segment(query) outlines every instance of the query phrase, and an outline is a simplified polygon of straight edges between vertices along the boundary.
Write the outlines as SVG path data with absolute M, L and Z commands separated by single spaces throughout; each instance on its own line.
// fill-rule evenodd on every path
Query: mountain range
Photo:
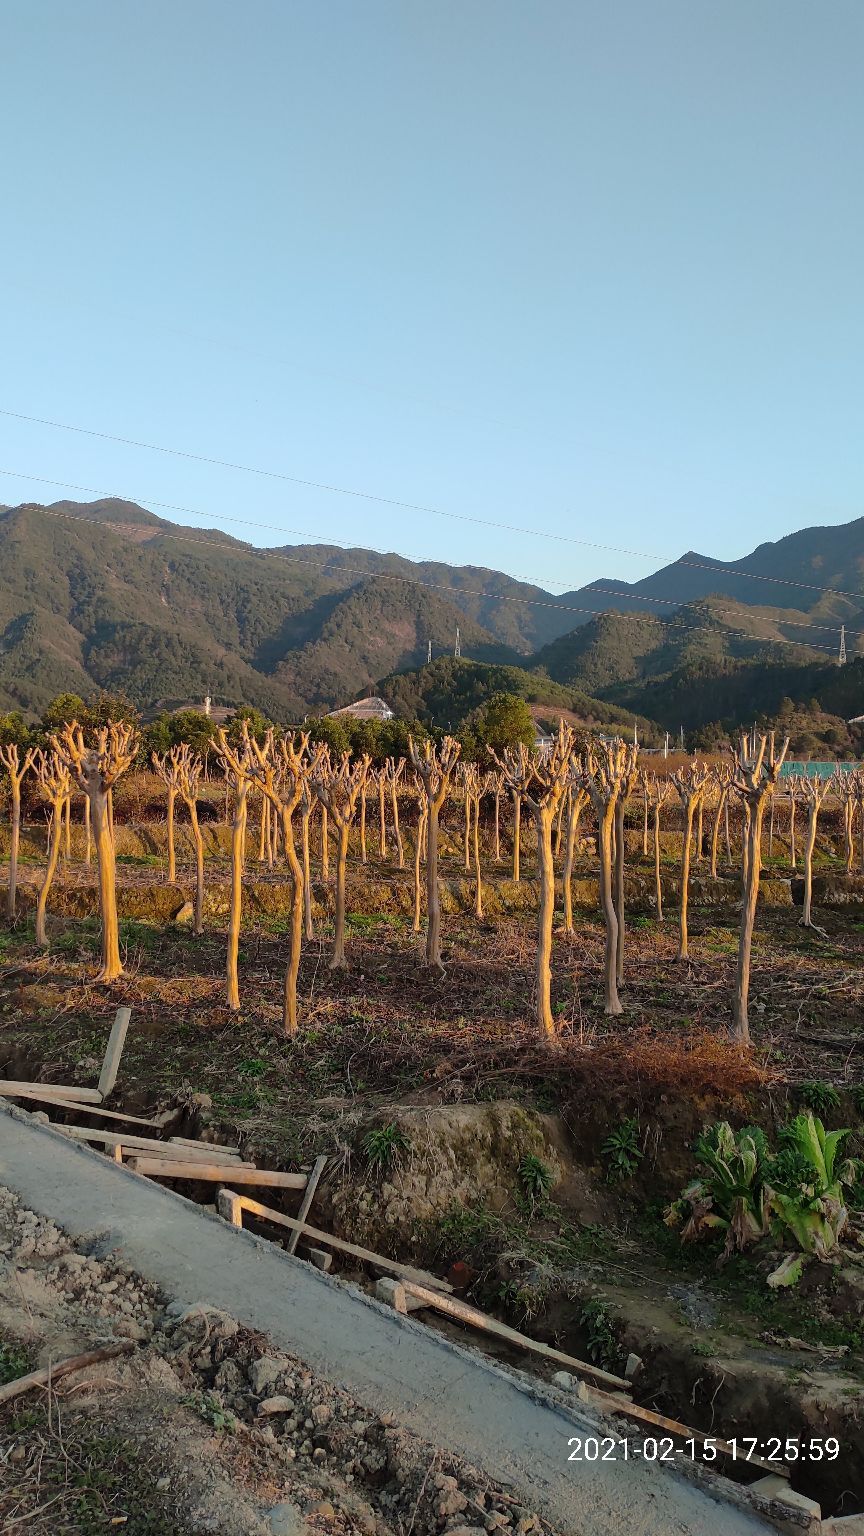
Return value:
M 401 709 L 451 721 L 493 690 L 496 677 L 534 701 L 610 723 L 637 714 L 670 729 L 735 717 L 808 697 L 848 715 L 864 711 L 858 692 L 862 664 L 836 668 L 839 625 L 846 624 L 850 657 L 860 649 L 859 620 L 864 608 L 864 519 L 833 527 L 804 529 L 732 563 L 690 552 L 634 585 L 608 578 L 558 596 L 494 570 L 321 544 L 259 549 L 217 531 L 176 525 L 127 500 L 107 499 L 86 503 L 25 504 L 0 510 L 0 707 L 37 715 L 57 693 L 120 689 L 145 711 L 195 701 L 209 691 L 220 703 L 252 703 L 282 721 L 335 707 L 377 687 Z M 458 626 L 463 666 L 442 666 L 454 650 Z

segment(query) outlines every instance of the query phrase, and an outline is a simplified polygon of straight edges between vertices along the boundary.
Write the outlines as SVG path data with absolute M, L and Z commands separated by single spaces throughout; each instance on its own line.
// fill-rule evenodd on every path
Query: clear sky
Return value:
M 864 514 L 864 6 L 854 0 L 324 0 L 0 0 L 4 70 L 0 258 L 1 407 L 476 517 L 669 556 L 692 547 L 729 559 L 809 522 L 840 522 Z M 396 509 L 0 417 L 2 501 L 52 500 L 76 493 L 37 483 L 35 476 L 202 510 L 209 525 L 237 516 L 323 539 L 499 567 L 559 590 L 605 574 L 638 579 L 651 562 Z M 223 524 L 258 543 L 286 543 L 292 535 Z

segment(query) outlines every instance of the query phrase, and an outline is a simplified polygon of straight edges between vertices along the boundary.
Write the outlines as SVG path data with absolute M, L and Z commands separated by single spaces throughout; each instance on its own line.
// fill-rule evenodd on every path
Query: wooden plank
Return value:
M 787 1479 L 791 1478 L 789 1468 L 782 1464 L 763 1460 L 755 1456 L 745 1458 L 741 1455 L 736 1455 L 736 1450 L 730 1443 L 708 1432 L 698 1430 L 666 1417 L 616 1394 L 597 1392 L 596 1397 L 597 1406 L 605 1408 L 609 1413 L 617 1413 L 637 1422 L 653 1425 L 686 1440 L 692 1439 L 700 1443 L 710 1442 L 717 1452 L 735 1461 L 742 1467 L 753 1466 Z
M 0 1387 L 0 1404 L 6 1404 L 34 1387 L 52 1385 L 66 1375 L 82 1370 L 93 1365 L 129 1352 L 135 1347 L 132 1340 L 123 1340 L 73 1356 L 26 1374 Z
M 320 1178 L 328 1160 L 326 1156 L 318 1156 L 309 1175 L 305 1192 L 298 1211 L 297 1219 L 301 1226 L 292 1232 L 287 1245 L 287 1250 L 290 1254 L 295 1252 L 300 1238 L 300 1229 L 308 1216 Z
M 404 1288 L 407 1295 L 421 1301 L 427 1306 L 512 1344 L 523 1350 L 540 1356 L 566 1368 L 590 1382 L 615 1387 L 626 1392 L 630 1390 L 630 1384 L 624 1379 L 528 1336 L 452 1296 L 442 1297 L 437 1291 L 430 1291 L 412 1281 L 406 1281 Z
M 147 1137 L 87 1127 L 54 1124 L 53 1128 L 69 1138 L 98 1144 L 110 1149 L 118 1145 L 130 1150 L 176 1159 L 177 1153 L 169 1144 Z M 254 1164 L 242 1164 L 236 1157 L 218 1158 L 217 1149 L 201 1146 L 197 1149 L 184 1149 L 182 1156 L 186 1161 L 219 1162 L 227 1169 L 254 1167 Z
M 265 1186 L 289 1189 L 304 1189 L 306 1184 L 306 1175 L 285 1173 L 230 1163 L 198 1163 L 194 1161 L 172 1161 L 154 1158 L 138 1157 L 130 1160 L 130 1165 L 136 1172 L 152 1177 L 200 1180 L 212 1182 L 223 1182 L 226 1176 L 232 1176 L 242 1186 Z
M 384 1256 L 320 1230 L 245 1196 L 236 1196 L 234 1191 L 227 1190 L 223 1193 L 239 1198 L 242 1209 L 290 1230 L 298 1230 L 302 1238 L 313 1240 L 337 1251 L 368 1262 L 382 1269 L 449 1293 L 453 1288 L 446 1282 L 425 1272 L 392 1260 Z
M 3 1096 L 20 1098 L 78 1111 L 101 1119 L 105 1119 L 159 1129 L 161 1125 L 159 1121 L 105 1109 L 98 1105 L 77 1101 L 60 1094 L 59 1091 L 45 1091 L 39 1086 L 30 1087 L 22 1085 L 14 1094 L 7 1094 Z M 0 1095 L 4 1085 L 0 1084 Z
M 242 1155 L 239 1148 L 217 1143 L 205 1142 L 199 1139 L 184 1138 L 173 1136 L 168 1138 L 167 1145 L 194 1149 L 207 1148 L 216 1154 L 230 1156 L 240 1159 Z
M 121 1007 L 117 1009 L 106 1049 L 99 1080 L 98 1087 L 103 1099 L 109 1096 L 115 1085 L 121 1057 L 131 1016 L 131 1007 Z
M 71 1102 L 101 1103 L 102 1095 L 98 1090 L 81 1088 L 68 1085 L 63 1085 L 34 1083 L 17 1080 L 0 1080 L 0 1095 L 17 1097 L 22 1089 L 38 1088 L 42 1092 L 53 1093 Z

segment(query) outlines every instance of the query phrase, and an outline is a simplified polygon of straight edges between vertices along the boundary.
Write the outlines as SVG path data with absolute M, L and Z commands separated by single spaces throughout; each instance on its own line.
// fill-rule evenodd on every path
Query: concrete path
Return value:
M 0 1182 L 18 1193 L 25 1205 L 57 1222 L 75 1237 L 105 1232 L 107 1247 L 174 1298 L 212 1303 L 267 1335 L 377 1413 L 392 1411 L 400 1424 L 432 1442 L 461 1455 L 513 1489 L 567 1536 L 743 1536 L 768 1529 L 760 1520 L 717 1502 L 670 1470 L 639 1461 L 568 1463 L 568 1437 L 593 1430 L 564 1408 L 472 1350 L 462 1348 L 249 1233 L 237 1231 L 212 1214 L 5 1106 L 0 1109 Z M 641 1439 L 634 1426 L 632 1444 Z

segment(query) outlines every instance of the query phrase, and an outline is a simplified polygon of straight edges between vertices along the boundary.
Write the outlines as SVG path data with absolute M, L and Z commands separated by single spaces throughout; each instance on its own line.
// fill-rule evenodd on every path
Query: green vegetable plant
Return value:
M 638 1119 L 634 1116 L 624 1119 L 608 1136 L 601 1149 L 601 1155 L 606 1168 L 606 1177 L 609 1182 L 619 1182 L 634 1176 L 644 1155 L 639 1139 Z
M 518 1168 L 518 1176 L 523 1195 L 531 1208 L 544 1203 L 548 1196 L 554 1183 L 554 1175 L 546 1163 L 532 1153 L 528 1153 L 522 1159 Z
M 728 1122 L 718 1122 L 700 1135 L 695 1144 L 694 1153 L 700 1174 L 667 1210 L 664 1217 L 668 1226 L 681 1226 L 682 1242 L 694 1241 L 712 1230 L 725 1232 L 725 1244 L 719 1263 L 725 1263 L 734 1252 L 743 1250 L 766 1235 L 769 1229 L 770 1207 L 766 1182 L 769 1154 L 764 1134 L 758 1127 L 748 1126 L 735 1134 Z
M 771 1204 L 776 1217 L 774 1230 L 792 1238 L 799 1250 L 799 1263 L 787 1259 L 768 1279 L 771 1288 L 792 1283 L 800 1276 L 804 1256 L 827 1260 L 835 1255 L 849 1217 L 845 1190 L 857 1184 L 861 1164 L 855 1159 L 842 1157 L 843 1144 L 850 1133 L 849 1129 L 826 1132 L 822 1122 L 811 1113 L 800 1114 L 780 1132 L 781 1147 L 771 1164 Z
M 399 1153 L 408 1149 L 410 1141 L 395 1123 L 391 1123 L 371 1130 L 363 1137 L 362 1146 L 369 1168 L 374 1171 L 383 1172 L 391 1166 Z
M 834 1086 L 823 1080 L 811 1080 L 801 1083 L 796 1090 L 796 1099 L 804 1108 L 822 1117 L 840 1107 L 840 1097 Z

